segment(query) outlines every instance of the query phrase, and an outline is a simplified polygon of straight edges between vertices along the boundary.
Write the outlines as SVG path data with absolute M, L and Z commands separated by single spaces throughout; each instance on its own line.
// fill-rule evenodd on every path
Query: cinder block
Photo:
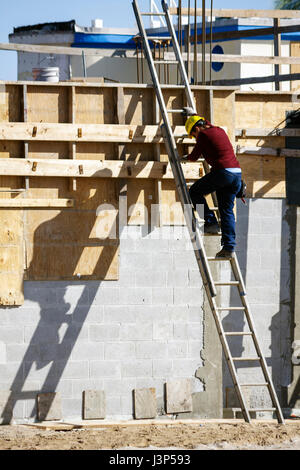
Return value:
M 145 360 L 137 360 L 128 362 L 126 361 L 122 362 L 122 377 L 136 377 L 134 378 L 151 376 L 152 374 L 152 360 L 148 359 L 143 359 Z
M 193 411 L 192 404 L 191 383 L 190 379 L 186 379 L 182 380 L 179 380 L 167 382 L 166 387 L 166 403 L 167 413 L 180 413 L 189 412 Z
M 14 400 L 14 398 L 11 391 L 0 391 L 0 424 L 2 425 L 6 424 L 10 424 L 13 418 Z
M 170 287 L 183 287 L 188 285 L 188 270 L 186 269 L 178 269 L 176 270 L 168 271 L 167 274 L 167 286 Z
M 133 270 L 140 270 L 151 269 L 152 267 L 152 253 L 122 253 L 120 259 L 120 270 L 124 269 Z
M 168 351 L 168 357 L 171 358 L 186 358 L 187 356 L 187 342 L 185 341 L 175 341 L 171 342 L 169 340 L 167 345 Z
M 117 287 L 110 287 L 112 288 L 107 287 L 103 288 L 99 287 L 96 293 L 94 292 L 92 287 L 89 291 L 90 299 L 92 295 L 93 297 L 93 303 L 96 305 L 110 305 L 119 304 L 120 302 L 119 298 L 120 296 L 120 288 L 116 286 Z
M 90 341 L 105 341 L 110 340 L 110 341 L 118 339 L 120 335 L 120 326 L 119 324 L 115 324 L 111 323 L 113 324 L 90 325 L 89 328 L 89 335 Z
M 103 361 L 91 361 L 90 364 L 90 377 L 93 378 L 97 379 L 108 378 L 115 378 L 120 377 L 120 363 L 119 361 L 105 360 Z
M 170 322 L 155 322 L 153 325 L 153 339 L 156 340 L 164 340 L 173 339 L 173 324 Z
M 186 288 L 175 288 L 174 291 L 174 304 L 177 305 L 193 305 L 191 306 L 197 305 L 202 306 L 203 302 L 203 292 L 201 287 L 198 288 L 194 287 L 190 287 Z
M 6 348 L 6 344 L 2 341 L 0 341 L 0 364 L 6 364 L 7 360 Z
M 144 323 L 126 324 L 121 324 L 120 331 L 120 339 L 123 340 L 129 341 L 142 340 L 152 340 L 153 336 L 153 324 L 145 321 Z
M 188 359 L 174 359 L 173 364 L 173 376 L 176 377 L 190 377 L 195 375 L 195 373 L 199 366 L 201 366 L 201 361 L 196 358 L 194 359 L 190 359 L 186 358 Z
M 169 271 L 172 269 L 173 265 L 173 253 L 169 253 L 169 252 L 165 253 L 161 252 L 154 252 L 151 254 L 152 258 L 152 269 L 155 270 L 159 269 L 165 271 Z
M 131 289 L 130 287 L 125 289 L 121 289 L 120 294 L 120 304 L 127 305 L 134 305 L 151 304 L 152 302 L 152 289 L 148 287 L 138 288 L 132 287 Z
M 153 305 L 169 305 L 174 303 L 173 298 L 173 288 L 161 287 L 155 287 L 153 288 L 152 289 L 152 301 Z
M 37 402 L 38 420 L 43 421 L 62 420 L 62 413 L 61 396 L 59 392 L 55 392 L 53 393 L 42 393 L 37 395 Z
M 171 377 L 173 374 L 173 361 L 170 359 L 165 359 L 163 360 L 153 360 L 153 377 L 156 378 L 162 378 Z
M 104 323 L 108 324 L 116 322 L 117 323 L 134 323 L 136 319 L 136 314 L 138 310 L 139 312 L 140 307 L 119 305 L 121 306 L 104 306 Z
M 22 327 L 14 326 L 15 327 L 9 326 L 0 326 L 0 341 L 1 341 L 6 344 L 13 344 L 11 343 L 18 344 L 23 343 L 23 329 Z
M 155 418 L 157 413 L 156 398 L 156 392 L 154 388 L 148 389 L 134 389 L 134 413 L 135 419 L 148 419 Z
M 105 392 L 97 390 L 87 390 L 83 392 L 83 419 L 104 419 L 106 415 L 106 409 Z
M 162 359 L 167 357 L 167 344 L 166 342 L 150 341 L 141 341 L 136 343 L 136 355 L 137 359 L 149 359 L 154 358 L 158 359 L 158 358 Z
M 162 287 L 166 286 L 166 272 L 162 271 L 154 270 L 156 271 L 148 270 L 144 270 L 146 271 L 137 272 L 136 275 L 135 283 L 136 287 Z
M 79 360 L 83 357 L 87 360 L 100 360 L 104 359 L 104 344 L 103 344 L 99 342 L 92 343 L 94 342 L 80 341 L 75 344 L 75 345 L 72 351 L 71 360 Z

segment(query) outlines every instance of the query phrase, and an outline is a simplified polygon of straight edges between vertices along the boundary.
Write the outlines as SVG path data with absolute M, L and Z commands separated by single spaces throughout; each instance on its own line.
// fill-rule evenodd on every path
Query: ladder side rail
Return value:
M 240 294 L 241 301 L 245 309 L 245 314 L 250 330 L 253 334 L 252 336 L 255 348 L 256 351 L 261 360 L 261 368 L 265 379 L 268 384 L 269 393 L 273 404 L 276 409 L 276 412 L 279 423 L 284 424 L 284 419 L 281 408 L 269 370 L 263 353 L 259 342 L 256 329 L 251 312 L 250 307 L 246 294 L 244 281 L 242 275 L 238 261 L 236 255 L 231 259 L 231 264 L 232 268 L 235 278 L 239 281 L 245 295 Z
M 182 80 L 185 86 L 185 90 L 188 104 L 189 107 L 193 108 L 195 114 L 197 113 L 193 96 L 189 82 L 185 67 L 180 50 L 180 49 L 176 34 L 171 18 L 169 11 L 169 6 L 165 0 L 162 0 L 162 8 L 165 13 L 165 17 L 167 24 L 168 29 L 172 37 L 173 47 L 178 64 Z

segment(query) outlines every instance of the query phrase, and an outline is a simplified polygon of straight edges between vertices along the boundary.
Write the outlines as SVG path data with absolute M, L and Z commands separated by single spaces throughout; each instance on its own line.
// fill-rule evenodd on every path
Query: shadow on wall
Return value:
M 54 288 L 49 287 L 48 282 L 44 289 L 50 289 L 47 293 L 48 298 L 55 294 L 55 307 L 45 307 L 44 302 L 41 302 L 41 291 L 38 287 L 26 289 L 25 285 L 26 298 L 40 305 L 40 320 L 31 338 L 30 342 L 10 388 L 10 394 L 1 416 L 3 424 L 11 422 L 17 401 L 36 400 L 37 393 L 56 391 L 63 374 L 93 302 L 101 285 L 100 281 L 92 287 L 85 283 L 81 294 L 73 311 L 70 313 L 70 304 L 65 301 L 65 295 L 67 287 L 70 283 L 58 281 L 54 283 Z M 62 227 L 66 211 L 61 211 L 59 215 L 51 220 L 41 224 L 34 234 L 34 249 L 41 238 L 45 238 L 45 233 L 52 234 L 57 232 L 57 227 Z M 46 367 L 51 364 L 43 384 L 38 390 L 24 390 L 24 385 L 34 366 L 38 370 Z M 97 272 L 97 268 L 102 264 L 109 267 L 118 249 L 117 244 L 109 250 L 103 249 L 95 266 L 94 272 Z M 69 272 L 74 272 L 82 253 L 77 258 L 67 259 Z M 41 251 L 33 252 L 32 262 L 29 271 L 37 263 L 41 263 Z M 91 232 L 95 224 L 95 219 L 89 218 L 90 224 L 89 231 Z M 60 340 L 60 330 L 62 326 L 65 331 L 62 340 Z M 44 410 L 46 415 L 52 404 L 49 399 L 48 409 Z M 36 415 L 35 407 L 31 413 L 31 418 Z

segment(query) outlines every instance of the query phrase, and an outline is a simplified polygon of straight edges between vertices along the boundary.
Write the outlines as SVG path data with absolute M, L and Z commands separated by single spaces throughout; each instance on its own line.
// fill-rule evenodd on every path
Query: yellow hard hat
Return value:
M 187 133 L 189 136 L 189 137 L 193 137 L 190 134 L 192 130 L 195 125 L 196 124 L 200 121 L 205 121 L 205 118 L 197 115 L 193 115 L 188 118 L 185 124 L 185 128 Z

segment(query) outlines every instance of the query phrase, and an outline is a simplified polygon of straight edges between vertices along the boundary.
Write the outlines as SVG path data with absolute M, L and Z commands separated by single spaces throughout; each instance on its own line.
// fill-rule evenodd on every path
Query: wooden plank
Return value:
M 193 412 L 192 400 L 191 387 L 191 383 L 190 379 L 183 379 L 166 383 L 166 401 L 167 413 Z
M 296 18 L 300 18 L 300 10 L 275 10 L 271 9 L 267 10 L 241 9 L 213 9 L 212 16 L 228 18 L 236 17 L 241 18 L 278 18 L 285 19 Z M 170 8 L 169 11 L 171 15 L 178 15 L 178 8 Z M 188 8 L 182 8 L 182 15 L 187 17 L 188 13 Z M 202 16 L 202 8 L 197 8 L 196 14 L 200 17 Z M 206 9 L 205 15 L 210 17 L 211 11 L 210 9 Z M 195 13 L 195 9 L 191 7 L 190 13 L 192 17 Z
M 300 42 L 291 42 L 290 45 L 290 52 L 291 56 L 293 56 L 300 57 Z M 291 65 L 290 71 L 292 75 L 296 74 L 300 74 L 300 66 L 296 65 Z M 299 90 L 300 84 L 295 80 L 294 79 L 291 83 L 291 89 L 294 91 Z M 298 80 L 300 80 L 300 75 L 299 78 Z
M 236 137 L 240 137 L 244 138 L 249 137 L 279 137 L 277 136 L 286 137 L 300 137 L 300 129 L 283 128 L 271 129 L 272 128 L 266 129 L 261 129 L 247 128 L 245 129 L 236 129 L 235 134 Z
M 242 155 L 244 154 L 256 156 L 265 156 L 288 157 L 295 157 L 300 158 L 300 150 L 289 149 L 283 148 L 279 148 L 255 147 L 245 147 L 237 145 L 236 151 L 237 155 Z
M 163 139 L 160 127 L 155 125 L 151 126 L 104 125 L 80 124 L 67 124 L 37 123 L 34 122 L 30 123 L 0 123 L 0 140 L 27 140 L 32 142 L 51 141 L 70 142 L 74 141 L 79 142 L 104 142 L 149 143 L 163 143 Z M 184 126 L 173 126 L 175 137 L 179 143 L 190 144 L 194 142 L 193 139 L 189 139 L 186 134 Z
M 213 41 L 219 41 L 231 39 L 241 39 L 258 37 L 265 36 L 274 36 L 274 27 L 265 27 L 263 28 L 258 28 L 245 30 L 233 31 L 213 32 L 212 37 Z M 296 32 L 300 32 L 300 25 L 291 25 L 289 26 L 278 26 L 278 32 L 279 34 Z M 202 34 L 198 34 L 197 38 L 198 42 L 202 43 Z M 193 44 L 194 40 L 194 36 L 190 36 L 190 40 Z M 291 54 L 292 57 L 295 54 Z
M 281 37 L 279 33 L 280 19 L 276 18 L 275 17 L 273 21 L 274 27 L 274 54 L 277 58 L 277 56 L 281 57 Z M 281 86 L 281 82 L 277 80 L 281 72 L 281 68 L 279 64 L 275 64 L 275 78 L 276 76 L 275 83 L 275 90 L 279 91 L 282 87 Z
M 25 208 L 40 207 L 44 207 L 48 208 L 51 207 L 55 208 L 62 207 L 60 208 L 73 207 L 74 205 L 74 200 L 70 199 L 62 199 L 64 198 L 58 199 L 43 199 L 15 198 L 13 199 L 0 199 L 0 208 Z
M 1 222 L 0 229 L 0 305 L 22 305 L 24 301 L 23 288 L 23 218 L 22 211 L 18 210 L 0 210 L 0 217 Z
M 83 419 L 104 419 L 106 416 L 106 401 L 105 392 L 100 390 L 84 390 L 83 393 Z
M 0 159 L 0 175 L 4 176 L 15 175 L 13 176 L 52 177 L 103 178 L 111 178 L 146 179 L 150 178 L 155 179 L 173 179 L 173 174 L 170 164 L 165 162 L 143 161 L 136 162 L 128 161 L 98 161 L 78 160 L 74 161 L 66 159 L 52 160 L 48 160 L 16 159 L 11 158 L 7 159 Z M 183 164 L 183 169 L 186 179 L 196 179 L 202 175 L 201 168 L 201 163 L 194 162 Z
M 237 63 L 242 63 L 265 64 L 278 64 L 282 65 L 287 64 L 300 65 L 300 57 L 287 57 L 265 56 L 257 56 L 251 55 L 247 56 L 245 55 L 223 54 L 212 54 L 212 62 Z M 172 52 L 167 52 L 169 53 L 165 53 L 165 60 L 174 60 L 176 55 Z M 198 61 L 202 60 L 202 54 L 197 54 L 197 59 Z M 210 61 L 210 54 L 206 54 L 205 57 L 206 61 Z M 182 56 L 185 61 L 187 60 L 187 53 L 183 53 Z
M 293 74 L 285 74 L 277 76 L 273 75 L 262 77 L 253 77 L 233 79 L 225 79 L 215 80 L 211 83 L 215 86 L 222 86 L 226 87 L 246 85 L 247 84 L 268 83 L 273 82 L 276 80 L 280 82 L 287 81 L 291 81 L 300 80 L 300 73 L 295 73 Z
M 37 45 L 28 44 L 8 43 L 0 43 L 0 50 L 14 51 L 23 52 L 35 53 L 46 54 L 60 54 L 67 55 L 82 56 L 83 51 L 86 56 L 98 56 L 102 57 L 104 52 L 100 49 L 79 48 L 75 48 L 59 46 Z

